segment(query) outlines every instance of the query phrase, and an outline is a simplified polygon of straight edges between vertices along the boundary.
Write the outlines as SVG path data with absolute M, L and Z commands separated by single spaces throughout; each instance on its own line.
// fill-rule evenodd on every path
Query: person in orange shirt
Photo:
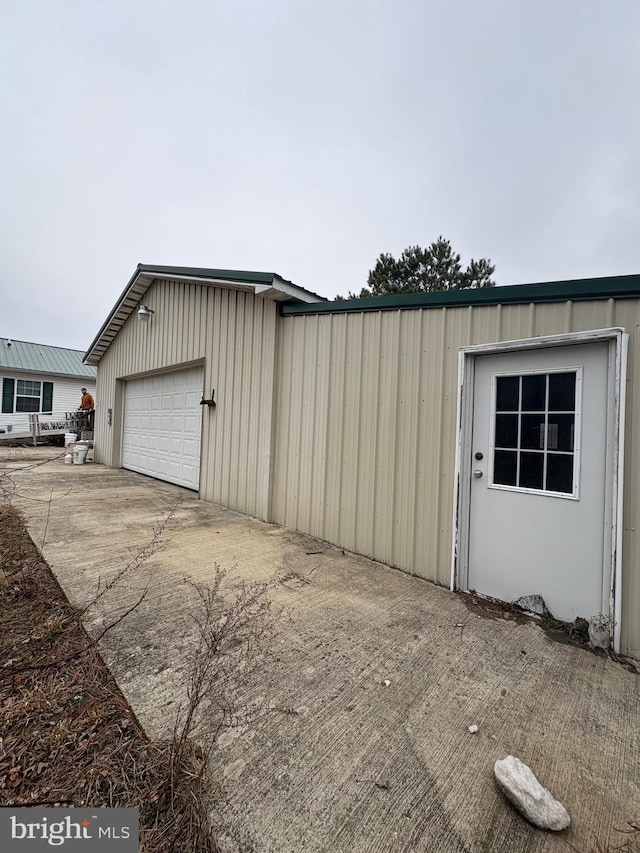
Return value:
M 79 409 L 87 415 L 88 430 L 94 430 L 94 416 L 95 402 L 93 396 L 88 391 L 86 387 L 81 388 L 82 397 Z

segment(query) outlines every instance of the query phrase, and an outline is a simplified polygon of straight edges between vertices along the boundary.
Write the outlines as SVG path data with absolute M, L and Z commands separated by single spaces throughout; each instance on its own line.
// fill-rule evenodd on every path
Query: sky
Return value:
M 635 0 L 537 0 L 533 3 L 504 0 L 243 0 L 8 0 L 2 5 L 0 42 L 0 336 L 86 350 L 139 263 L 269 271 L 329 298 L 362 288 L 380 252 L 398 255 L 409 245 L 426 246 L 442 234 L 464 259 L 490 257 L 498 285 L 640 273 L 640 4 Z

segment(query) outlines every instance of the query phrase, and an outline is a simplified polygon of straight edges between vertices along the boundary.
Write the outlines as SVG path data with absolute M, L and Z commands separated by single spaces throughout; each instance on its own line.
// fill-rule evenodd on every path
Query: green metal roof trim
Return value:
M 496 287 L 428 293 L 414 293 L 305 304 L 285 303 L 279 307 L 282 316 L 328 313 L 337 313 L 425 308 L 515 304 L 631 298 L 640 298 L 640 275 L 628 275 Z
M 0 338 L 0 371 L 14 371 L 53 375 L 95 379 L 97 371 L 95 367 L 84 364 L 82 351 L 27 342 L 4 338 Z
M 237 283 L 258 284 L 270 284 L 277 277 L 277 273 L 215 269 L 168 266 L 160 266 L 139 264 L 137 270 L 141 272 L 153 273 L 158 276 L 185 276 L 199 278 L 219 279 Z

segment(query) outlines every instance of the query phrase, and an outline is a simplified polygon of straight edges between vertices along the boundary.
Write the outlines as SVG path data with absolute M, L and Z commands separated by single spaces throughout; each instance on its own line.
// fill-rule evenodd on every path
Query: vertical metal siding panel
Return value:
M 254 376 L 253 367 L 253 354 L 257 344 L 256 339 L 256 312 L 260 310 L 256 299 L 250 294 L 245 299 L 246 312 L 244 320 L 244 336 L 245 344 L 243 354 L 242 373 L 242 405 L 243 413 L 242 418 L 243 440 L 241 448 L 241 456 L 243 464 L 244 480 L 241 490 L 241 498 L 243 511 L 256 515 L 256 478 L 257 474 L 255 458 L 253 452 L 252 432 L 257 432 L 257 423 L 253 423 L 252 412 L 260 407 L 260 395 L 253 393 L 259 374 Z
M 237 357 L 235 332 L 236 306 L 237 293 L 231 291 L 224 291 L 223 295 L 224 313 L 225 311 L 224 323 L 226 330 L 226 359 L 224 377 L 224 384 L 226 389 L 226 403 L 223 413 L 223 430 L 224 434 L 223 451 L 220 461 L 222 472 L 222 480 L 221 503 L 227 506 L 234 506 L 232 494 L 234 480 L 231 460 L 234 444 L 234 413 L 237 390 L 234 383 L 235 362 Z
M 442 582 L 443 560 L 443 551 L 447 546 L 442 544 L 446 535 L 446 526 L 449 519 L 452 493 L 446 489 L 446 479 L 455 427 L 451 423 L 451 414 L 446 404 L 452 394 L 447 382 L 451 372 L 448 361 L 452 354 L 453 343 L 449 335 L 452 325 L 449 309 L 443 308 L 440 316 L 442 343 L 442 351 L 438 366 L 438 397 L 437 395 L 438 417 L 436 423 L 438 454 L 433 470 L 435 475 L 432 485 L 435 498 L 435 510 L 433 521 L 434 558 L 431 570 L 435 580 Z M 466 319 L 460 312 L 458 318 L 460 323 L 465 323 Z M 494 324 L 497 318 L 493 317 Z
M 297 528 L 306 531 L 311 530 L 313 478 L 313 465 L 315 434 L 316 376 L 317 350 L 317 316 L 304 316 L 304 331 L 302 373 L 304 378 L 301 389 L 300 410 L 300 452 L 298 464 L 298 509 Z
M 580 302 L 573 303 L 572 322 L 571 331 L 606 328 L 613 325 L 612 316 L 609 306 L 609 300 L 602 301 Z
M 419 355 L 418 374 L 419 384 L 417 452 L 415 476 L 415 499 L 413 508 L 414 540 L 411 568 L 413 573 L 432 580 L 435 576 L 436 557 L 437 475 L 441 437 L 439 430 L 440 414 L 435 401 L 441 398 L 441 386 L 442 374 L 440 366 L 444 344 L 443 337 L 442 310 L 421 312 L 420 339 L 418 343 Z
M 184 296 L 184 312 L 181 327 L 181 333 L 184 341 L 185 349 L 185 361 L 193 361 L 195 341 L 197 334 L 197 324 L 193 309 L 193 304 L 196 290 L 198 286 L 191 285 L 185 289 Z
M 499 317 L 492 306 L 474 306 L 472 317 L 472 339 L 468 344 L 482 344 L 500 340 L 498 323 Z M 458 313 L 455 309 L 445 309 L 455 314 Z M 449 345 L 454 342 L 447 341 L 445 345 Z
M 292 344 L 291 369 L 291 404 L 289 412 L 290 423 L 289 430 L 289 455 L 287 468 L 285 524 L 298 530 L 299 474 L 301 456 L 302 416 L 302 405 L 303 387 L 305 379 L 303 366 L 304 360 L 304 343 L 305 319 L 303 315 L 295 325 Z
M 542 336 L 560 334 L 564 333 L 568 329 L 566 328 L 567 314 L 566 303 L 562 302 L 556 302 L 558 303 L 536 304 L 536 314 L 535 321 L 534 336 Z
M 234 507 L 240 509 L 246 508 L 247 455 L 246 457 L 248 422 L 247 424 L 246 395 L 249 380 L 246 362 L 249 343 L 246 337 L 246 323 L 248 307 L 247 302 L 247 294 L 238 292 L 236 304 L 236 349 L 237 355 L 234 374 L 234 385 L 236 389 L 234 399 L 235 408 L 234 427 L 234 450 L 231 461 L 232 478 L 235 482 L 235 496 Z
M 331 316 L 329 410 L 327 444 L 327 469 L 325 491 L 324 535 L 329 541 L 340 545 L 340 507 L 342 464 L 342 443 L 344 416 L 347 314 Z
M 393 564 L 412 570 L 413 545 L 414 535 L 413 523 L 416 485 L 415 474 L 417 459 L 417 441 L 418 385 L 420 350 L 420 311 L 400 312 L 399 324 L 398 404 L 396 416 L 397 420 L 397 444 L 394 513 L 394 543 Z
M 205 358 L 203 381 L 204 386 L 203 391 L 215 387 L 214 376 L 214 368 L 211 350 L 213 345 L 211 329 L 213 321 L 213 307 L 214 291 L 207 287 L 199 287 L 199 298 L 196 302 L 195 308 L 197 316 L 198 339 L 194 355 Z M 201 453 L 201 467 L 200 498 L 207 500 L 212 500 L 213 488 L 212 478 L 214 461 L 213 457 L 214 437 L 216 414 L 215 410 L 203 412 L 202 440 Z
M 358 495 L 356 491 L 359 451 L 360 393 L 362 345 L 363 314 L 348 314 L 345 359 L 345 371 L 341 466 L 339 502 L 340 506 L 340 517 L 339 532 L 340 540 L 348 549 L 356 550 L 355 532 Z
M 260 381 L 262 368 L 261 359 L 266 342 L 263 334 L 265 301 L 251 299 L 250 322 L 244 336 L 250 343 L 248 349 L 245 367 L 246 396 L 245 403 L 247 408 L 246 417 L 246 474 L 245 501 L 246 511 L 264 518 L 264 512 L 260 505 L 260 493 L 264 485 L 261 481 L 261 473 L 259 463 L 259 454 L 263 443 L 258 441 L 262 436 L 262 409 L 264 402 L 262 392 L 256 394 L 252 391 Z
M 521 304 L 523 305 L 503 306 L 501 321 L 501 340 L 507 341 L 530 337 L 529 328 L 531 317 L 531 305 L 527 304 Z
M 187 318 L 184 328 L 184 333 L 187 338 L 188 350 L 187 355 L 189 360 L 194 360 L 198 358 L 200 334 L 200 325 L 202 321 L 202 314 L 196 309 L 201 300 L 202 287 L 198 285 L 187 288 L 187 295 L 189 296 Z
M 246 477 L 246 461 L 243 457 L 242 450 L 244 442 L 244 436 L 243 397 L 244 393 L 243 382 L 245 352 L 244 321 L 246 294 L 236 292 L 234 302 L 234 317 L 233 315 L 235 357 L 232 377 L 233 387 L 233 410 L 231 437 L 231 452 L 229 456 L 230 484 L 229 498 L 227 504 L 236 508 L 242 507 L 242 484 Z
M 399 328 L 400 312 L 384 312 L 381 317 L 380 338 L 380 375 L 379 396 L 380 404 L 379 413 L 380 419 L 377 437 L 376 452 L 378 463 L 375 516 L 374 547 L 379 560 L 392 563 L 393 555 L 395 475 L 398 379 Z
M 225 428 L 226 411 L 231 401 L 231 391 L 227 384 L 226 370 L 228 354 L 228 339 L 226 291 L 216 289 L 214 295 L 215 300 L 214 311 L 214 325 L 216 340 L 211 346 L 212 358 L 216 359 L 215 371 L 216 379 L 215 385 L 217 402 L 214 433 L 215 439 L 214 454 L 212 462 L 214 467 L 213 484 L 214 502 L 223 503 L 223 494 L 224 456 L 226 451 L 225 440 Z
M 227 351 L 226 316 L 224 308 L 223 291 L 215 289 L 213 296 L 214 301 L 213 308 L 212 338 L 207 348 L 214 363 L 212 373 L 216 380 L 211 386 L 216 388 L 217 403 L 212 434 L 213 443 L 211 456 L 212 472 L 212 501 L 222 503 L 222 475 L 223 471 L 222 460 L 224 452 L 224 413 L 228 399 L 227 395 L 228 390 L 225 386 L 225 374 Z
M 174 322 L 172 330 L 172 335 L 174 343 L 174 359 L 173 363 L 180 363 L 184 360 L 183 351 L 184 344 L 181 333 L 183 320 L 185 283 L 175 283 L 173 290 L 173 312 Z
M 276 430 L 274 452 L 272 508 L 272 520 L 284 523 L 286 516 L 286 501 L 290 448 L 292 361 L 293 341 L 295 325 L 299 318 L 283 318 L 281 324 L 278 345 L 278 373 L 276 411 Z
M 421 443 L 416 475 L 417 479 L 413 515 L 416 521 L 415 538 L 417 543 L 416 548 L 419 558 L 412 566 L 412 571 L 425 577 L 434 577 L 436 560 L 437 484 L 441 437 L 440 428 L 440 409 L 434 402 L 441 399 L 443 336 L 443 313 L 441 309 L 423 313 L 422 346 L 418 345 L 421 357 L 420 361 L 421 397 L 419 408 Z
M 258 382 L 258 391 L 255 396 L 260 402 L 260 407 L 257 413 L 256 433 L 257 463 L 259 474 L 257 481 L 259 490 L 256 501 L 256 509 L 258 516 L 266 520 L 271 520 L 271 511 L 270 502 L 272 486 L 273 454 L 275 443 L 276 413 L 276 350 L 279 319 L 277 305 L 271 302 L 261 301 L 261 322 L 260 371 L 253 380 Z
M 170 300 L 170 311 L 172 318 L 171 328 L 166 327 L 171 341 L 170 355 L 171 359 L 170 363 L 175 364 L 180 362 L 180 341 L 179 343 L 180 315 L 182 301 L 180 297 L 183 289 L 183 284 L 172 282 L 168 292 Z
M 324 523 L 326 480 L 326 462 L 328 431 L 328 417 L 330 373 L 331 316 L 318 315 L 315 319 L 317 327 L 317 335 L 315 355 L 315 400 L 313 404 L 314 434 L 314 442 L 311 457 L 312 471 L 311 516 L 309 528 L 311 535 L 322 538 L 324 534 Z
M 373 312 L 363 315 L 363 329 L 361 375 L 361 408 L 359 442 L 359 458 L 357 488 L 356 547 L 359 552 L 370 555 L 374 555 L 374 534 L 375 506 L 377 483 L 377 436 L 379 409 L 380 330 L 381 326 L 381 312 Z

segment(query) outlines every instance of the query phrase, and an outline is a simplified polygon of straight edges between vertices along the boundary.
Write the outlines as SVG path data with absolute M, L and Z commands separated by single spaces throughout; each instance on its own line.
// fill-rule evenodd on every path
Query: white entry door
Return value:
M 122 467 L 192 489 L 199 489 L 199 478 L 202 416 L 203 367 L 194 367 L 187 369 L 129 380 L 125 384 L 124 417 L 122 451 Z
M 610 518 L 611 472 L 607 457 L 607 432 L 610 413 L 609 374 L 609 343 L 594 343 L 476 356 L 475 365 L 471 458 L 467 474 L 471 477 L 468 576 L 468 588 L 508 602 L 529 594 L 540 594 L 554 617 L 567 621 L 609 612 L 610 566 Z

